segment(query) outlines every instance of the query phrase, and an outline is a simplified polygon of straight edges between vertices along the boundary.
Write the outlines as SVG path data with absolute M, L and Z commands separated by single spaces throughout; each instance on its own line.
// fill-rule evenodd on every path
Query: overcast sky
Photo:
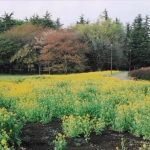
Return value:
M 108 12 L 109 17 L 115 19 L 116 17 L 120 19 L 124 24 L 127 22 L 132 22 L 135 17 L 139 14 L 142 14 L 143 18 L 147 15 L 149 15 L 150 17 L 150 1 L 148 0 L 54 0 L 56 1 L 50 0 L 0 0 L 0 16 L 2 16 L 5 12 L 9 13 L 14 12 L 14 18 L 17 19 L 25 19 L 25 17 L 30 17 L 34 14 L 37 14 L 42 17 L 45 13 L 47 11 L 52 14 L 52 19 L 55 20 L 59 17 L 62 24 L 63 23 L 65 27 L 70 26 L 68 25 L 73 24 L 77 22 L 82 13 L 84 15 L 85 19 L 89 19 L 92 22 L 97 20 L 99 16 L 104 10 L 106 8 Z

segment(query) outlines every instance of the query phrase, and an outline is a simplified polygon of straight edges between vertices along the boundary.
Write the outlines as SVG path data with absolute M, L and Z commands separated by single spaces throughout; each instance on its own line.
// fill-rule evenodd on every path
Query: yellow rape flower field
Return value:
M 44 124 L 50 122 L 54 116 L 62 120 L 62 127 L 63 135 L 58 134 L 54 143 L 57 149 L 63 149 L 67 143 L 63 140 L 68 137 L 73 138 L 83 134 L 86 141 L 88 142 L 90 137 L 90 132 L 95 132 L 97 135 L 102 134 L 106 127 L 112 130 L 122 132 L 126 131 L 138 137 L 142 136 L 145 139 L 150 140 L 150 81 L 142 81 L 122 80 L 112 77 L 107 77 L 110 73 L 109 71 L 95 72 L 75 74 L 65 75 L 49 75 L 33 76 L 7 77 L 0 78 L 0 150 L 10 150 L 14 149 L 14 146 L 17 142 L 18 146 L 21 142 L 19 138 L 19 134 L 23 125 L 29 122 L 41 122 Z M 117 73 L 117 70 L 112 72 Z

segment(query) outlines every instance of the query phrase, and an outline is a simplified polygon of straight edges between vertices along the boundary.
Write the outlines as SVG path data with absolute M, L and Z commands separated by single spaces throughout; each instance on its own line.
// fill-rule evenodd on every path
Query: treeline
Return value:
M 138 68 L 150 66 L 150 21 L 147 15 L 144 19 L 140 14 L 135 18 L 132 24 L 127 23 L 125 27 L 118 18 L 114 20 L 110 18 L 106 9 L 99 17 L 96 21 L 92 23 L 84 18 L 84 14 L 80 16 L 79 21 L 77 21 L 75 25 L 70 26 L 67 28 L 63 28 L 63 24 L 61 23 L 59 18 L 55 21 L 51 19 L 51 15 L 48 11 L 42 18 L 35 14 L 31 17 L 24 20 L 13 19 L 13 13 L 6 13 L 0 17 L 0 73 L 37 73 L 41 74 L 41 72 L 56 73 L 66 73 L 79 72 L 103 70 L 110 70 L 111 61 L 113 69 L 126 70 L 132 70 Z

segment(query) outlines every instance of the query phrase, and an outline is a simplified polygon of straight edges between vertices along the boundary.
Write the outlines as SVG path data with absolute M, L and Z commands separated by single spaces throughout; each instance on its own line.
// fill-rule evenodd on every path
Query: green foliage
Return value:
M 89 20 L 86 21 L 84 18 L 84 15 L 82 14 L 79 19 L 79 21 L 77 21 L 77 24 L 83 24 L 81 25 L 88 24 L 89 24 Z
M 13 64 L 10 63 L 10 58 L 16 53 L 18 49 L 20 49 L 21 44 L 20 43 L 16 43 L 12 40 L 7 38 L 5 38 L 2 36 L 0 36 L 0 63 L 1 71 L 2 71 L 6 73 L 8 73 L 10 70 L 11 68 L 13 71 Z
M 56 23 L 56 29 L 61 29 L 63 25 L 62 23 L 61 25 L 60 19 L 61 18 L 57 18 Z
M 65 146 L 66 148 L 67 143 L 65 139 L 65 135 L 63 135 L 59 133 L 57 134 L 59 135 L 57 135 L 55 140 L 53 141 L 55 145 L 55 146 L 54 150 L 64 150 Z
M 55 20 L 54 22 L 51 18 L 51 15 L 47 10 L 46 13 L 43 17 L 44 18 L 40 18 L 38 15 L 34 15 L 28 20 L 34 25 L 36 25 L 41 26 L 45 28 L 52 28 L 56 29 L 58 27 L 58 23 L 56 26 Z
M 83 42 L 88 41 L 89 47 L 90 45 L 91 50 L 90 54 L 88 56 L 90 59 L 90 64 L 94 64 L 94 68 L 96 68 L 96 70 L 101 70 L 107 67 L 104 67 L 110 65 L 110 55 L 111 47 L 113 51 L 113 65 L 117 68 L 118 68 L 122 65 L 123 51 L 123 44 L 125 35 L 123 26 L 120 22 L 116 22 L 107 17 L 108 14 L 104 14 L 107 16 L 100 16 L 97 21 L 97 22 L 89 24 L 77 24 L 76 26 L 72 27 L 72 30 L 78 34 L 79 34 L 81 42 L 82 41 Z M 112 48 L 111 45 L 111 43 L 112 44 Z
M 12 62 L 17 61 L 15 62 L 19 65 L 22 64 L 27 65 L 28 70 L 31 72 L 34 67 L 34 63 L 37 61 L 36 50 L 35 52 L 29 44 L 26 44 L 24 47 L 19 50 L 18 51 L 16 54 L 11 57 L 10 62 Z
M 67 137 L 75 137 L 83 135 L 88 142 L 91 132 L 95 132 L 97 134 L 101 134 L 106 127 L 121 132 L 127 131 L 137 136 L 141 136 L 145 139 L 150 139 L 149 127 L 150 113 L 150 103 L 149 99 L 150 95 L 149 81 L 121 81 L 121 80 L 109 77 L 104 77 L 101 75 L 106 73 L 95 72 L 97 73 L 91 73 L 64 75 L 56 75 L 36 77 L 14 77 L 16 78 L 3 77 L 0 82 L 0 107 L 6 107 L 0 109 L 1 114 L 0 123 L 1 123 L 0 130 L 7 131 L 2 134 L 2 137 L 6 140 L 1 143 L 6 143 L 15 137 L 14 141 L 19 140 L 14 136 L 20 131 L 22 122 L 24 123 L 29 122 L 38 122 L 47 123 L 51 121 L 52 117 L 62 118 L 62 129 Z M 61 146 L 63 139 L 60 138 L 56 139 L 56 143 Z M 7 135 L 12 138 L 8 139 L 7 140 Z
M 80 147 L 81 145 L 81 143 L 75 143 L 76 148 L 77 147 Z
M 3 33 L 7 31 L 8 30 L 9 30 L 14 26 L 16 26 L 21 25 L 25 23 L 25 21 L 21 20 L 13 19 L 13 17 L 14 13 L 12 11 L 10 14 L 5 12 L 4 15 L 3 14 L 1 18 L 0 16 L 0 33 Z
M 62 127 L 63 131 L 66 135 L 66 136 L 71 137 L 77 137 L 81 135 L 82 134 L 84 134 L 84 137 L 87 142 L 90 138 L 89 139 L 90 134 L 92 131 L 93 129 L 96 133 L 97 134 L 101 134 L 105 126 L 105 124 L 103 120 L 99 118 L 97 119 L 96 117 L 93 119 L 92 120 L 88 114 L 85 116 L 78 116 L 76 117 L 71 115 L 68 117 L 69 116 L 64 116 L 63 119 L 63 123 Z
M 0 134 L 0 139 L 1 143 L 0 144 L 0 148 L 5 148 L 5 149 L 12 146 L 12 150 L 15 144 L 20 145 L 21 142 L 19 138 L 19 134 L 22 127 L 22 123 L 21 122 L 17 120 L 17 118 L 16 114 L 12 113 L 13 112 L 8 112 L 5 108 L 1 108 L 0 111 L 0 125 L 1 123 L 0 129 L 1 133 Z
M 1 17 L 0 18 L 0 33 L 2 33 L 8 30 L 15 25 L 15 22 L 12 17 L 13 16 L 13 12 L 9 14 L 5 12 L 3 16 Z
M 135 19 L 133 23 L 130 35 L 130 40 L 129 45 L 130 43 L 130 48 L 132 51 L 131 55 L 132 61 L 131 60 L 132 66 L 136 67 L 145 67 L 150 65 L 150 50 L 149 52 L 150 46 L 150 35 L 149 37 L 150 29 L 150 24 L 149 26 L 150 21 L 148 15 L 144 20 L 141 15 L 138 15 Z

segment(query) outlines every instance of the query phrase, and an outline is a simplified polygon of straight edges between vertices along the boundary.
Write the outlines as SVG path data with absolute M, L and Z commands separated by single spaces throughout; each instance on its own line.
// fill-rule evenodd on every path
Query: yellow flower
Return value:
M 9 147 L 5 146 L 3 147 L 6 149 Z
M 58 136 L 61 137 L 63 135 L 60 133 L 58 133 Z
M 143 144 L 143 148 L 146 148 L 147 147 L 146 144 Z
M 4 139 L 2 139 L 1 142 L 2 145 L 5 145 L 6 144 L 6 140 Z
M 118 146 L 117 148 L 116 146 L 116 150 L 119 150 Z

